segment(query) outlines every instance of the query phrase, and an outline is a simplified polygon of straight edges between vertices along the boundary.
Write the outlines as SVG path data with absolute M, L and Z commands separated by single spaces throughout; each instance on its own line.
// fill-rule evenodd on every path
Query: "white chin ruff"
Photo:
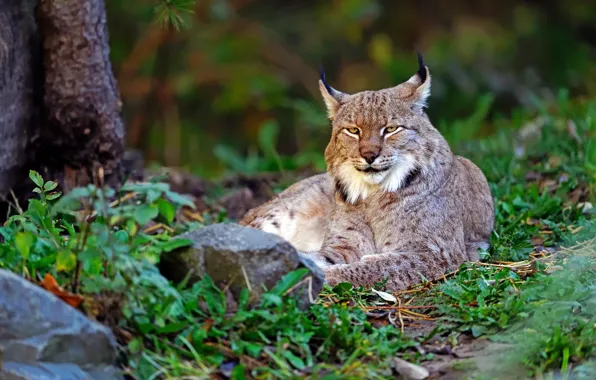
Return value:
M 364 173 L 359 171 L 351 165 L 347 164 L 342 165 L 339 169 L 339 177 L 343 185 L 346 192 L 348 202 L 354 203 L 360 199 L 364 200 L 369 196 L 379 191 L 394 192 L 402 187 L 407 176 L 414 168 L 414 159 L 410 156 L 401 156 L 389 170 L 378 173 Z

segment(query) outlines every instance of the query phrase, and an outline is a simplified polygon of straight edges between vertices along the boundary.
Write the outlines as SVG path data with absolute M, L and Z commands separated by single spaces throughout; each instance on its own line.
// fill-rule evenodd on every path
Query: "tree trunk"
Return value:
M 39 40 L 37 28 L 34 17 L 35 0 L 18 1 L 8 0 L 0 0 L 0 181 L 0 197 L 6 197 L 22 176 L 28 160 L 27 147 L 34 134 L 35 127 L 40 124 L 39 116 L 39 108 L 42 92 Z
M 51 174 L 57 175 L 64 174 L 63 183 L 68 188 L 91 182 L 99 170 L 101 183 L 105 177 L 107 185 L 116 185 L 121 179 L 121 158 L 123 153 L 124 129 L 120 115 L 121 103 L 117 86 L 110 63 L 107 25 L 104 0 L 40 0 L 37 12 L 39 30 L 43 40 L 44 86 L 44 124 L 41 130 L 43 156 L 38 162 Z
M 0 110 L 0 196 L 6 198 L 12 188 L 20 196 L 30 191 L 32 187 L 28 178 L 28 169 L 36 169 L 47 179 L 57 179 L 65 191 L 94 181 L 116 187 L 122 179 L 122 157 L 124 146 L 124 129 L 120 115 L 121 101 L 109 58 L 108 35 L 104 0 L 0 0 Z

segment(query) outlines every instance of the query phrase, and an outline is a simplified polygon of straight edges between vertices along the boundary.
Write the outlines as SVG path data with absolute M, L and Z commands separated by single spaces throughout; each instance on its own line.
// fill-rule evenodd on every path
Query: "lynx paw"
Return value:
M 351 282 L 343 276 L 342 268 L 346 268 L 350 265 L 346 264 L 342 264 L 344 265 L 339 265 L 329 266 L 324 269 L 325 279 L 325 283 L 329 284 L 330 286 L 334 286 L 340 283 L 345 282 Z
M 327 263 L 327 265 L 332 265 L 345 264 L 349 263 L 346 260 L 346 256 L 340 252 L 333 249 L 327 248 L 320 250 L 319 256 L 323 258 Z

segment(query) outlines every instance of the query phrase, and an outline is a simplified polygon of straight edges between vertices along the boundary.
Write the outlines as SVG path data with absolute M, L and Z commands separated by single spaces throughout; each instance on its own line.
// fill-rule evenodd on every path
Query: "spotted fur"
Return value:
M 342 282 L 350 282 L 356 285 L 369 286 L 388 277 L 388 290 L 403 289 L 424 279 L 432 280 L 468 261 L 478 260 L 478 248 L 487 249 L 494 224 L 494 204 L 487 181 L 478 167 L 465 158 L 453 155 L 445 139 L 433 126 L 424 112 L 430 92 L 431 76 L 420 56 L 420 70 L 407 81 L 395 87 L 380 90 L 346 94 L 335 90 L 322 79 L 319 84 L 332 126 L 331 137 L 325 152 L 328 171 L 295 184 L 264 205 L 250 211 L 240 223 L 281 236 L 292 243 L 303 255 L 307 255 L 324 268 L 326 281 L 332 285 Z

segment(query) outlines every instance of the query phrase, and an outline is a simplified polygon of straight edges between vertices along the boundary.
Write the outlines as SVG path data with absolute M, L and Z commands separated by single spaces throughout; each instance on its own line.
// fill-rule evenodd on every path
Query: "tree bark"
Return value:
M 110 62 L 106 14 L 104 0 L 0 0 L 0 110 L 0 201 L 13 201 L 9 190 L 13 190 L 22 201 L 29 196 L 33 186 L 27 173 L 31 168 L 38 171 L 48 180 L 58 180 L 65 191 L 94 181 L 111 186 L 118 186 L 123 177 L 122 158 L 124 147 L 124 129 L 120 114 L 121 100 Z
M 62 175 L 63 185 L 67 188 L 83 185 L 92 181 L 98 170 L 102 171 L 104 178 L 99 178 L 100 182 L 115 186 L 122 179 L 121 162 L 124 146 L 124 128 L 120 115 L 121 103 L 117 86 L 110 63 L 107 25 L 104 0 L 40 0 L 37 12 L 37 19 L 43 42 L 44 88 L 44 124 L 41 130 L 40 156 L 36 160 L 48 174 Z
M 34 17 L 35 0 L 16 1 L 10 0 L 0 0 L 0 158 L 0 197 L 5 198 L 23 175 L 28 160 L 27 147 L 34 133 L 35 126 L 39 124 L 39 106 L 41 102 L 41 62 L 38 33 Z

